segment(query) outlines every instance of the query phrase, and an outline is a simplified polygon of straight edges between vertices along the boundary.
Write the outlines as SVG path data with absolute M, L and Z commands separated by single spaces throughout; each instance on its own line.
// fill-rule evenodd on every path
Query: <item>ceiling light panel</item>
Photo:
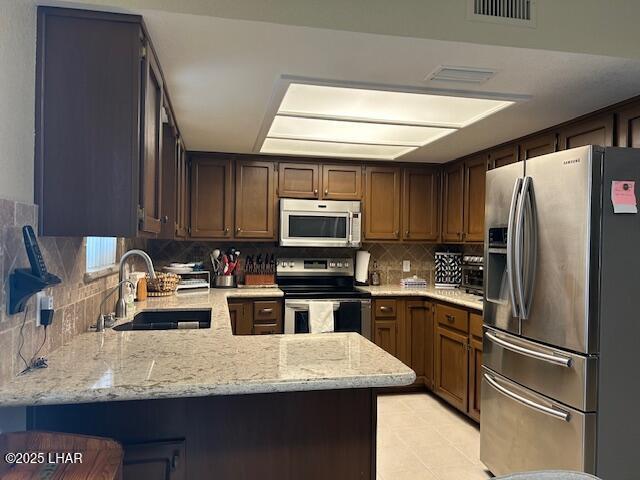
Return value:
M 288 88 L 281 103 L 278 113 L 316 118 L 348 119 L 372 122 L 461 128 L 477 121 L 514 103 L 513 101 L 390 91 L 291 83 Z
M 387 160 L 393 159 L 415 149 L 416 147 L 343 143 L 271 138 L 267 137 L 264 142 L 260 151 L 263 153 L 293 155 L 303 155 L 352 158 L 386 159 Z
M 377 145 L 422 146 L 455 131 L 455 129 L 401 125 L 319 119 L 276 115 L 267 136 L 271 138 L 330 141 L 344 143 L 357 143 Z

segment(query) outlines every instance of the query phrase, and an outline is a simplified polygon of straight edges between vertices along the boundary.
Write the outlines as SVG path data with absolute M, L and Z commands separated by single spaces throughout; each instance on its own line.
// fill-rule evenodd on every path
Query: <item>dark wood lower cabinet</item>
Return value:
M 282 301 L 279 299 L 261 299 L 257 300 L 249 299 L 233 300 L 229 302 L 229 311 L 231 319 L 232 331 L 234 335 L 251 335 L 282 334 L 284 330 L 282 308 Z
M 187 480 L 186 471 L 186 456 L 184 439 L 183 440 L 167 441 L 128 444 L 124 445 L 125 455 L 123 463 L 123 478 L 128 479 Z
M 28 409 L 28 429 L 67 432 L 113 438 L 123 444 L 125 452 L 124 480 L 255 480 L 346 480 L 361 479 L 374 480 L 376 476 L 376 393 L 371 389 L 339 390 L 110 402 L 32 407 Z
M 374 298 L 373 319 L 374 342 L 383 349 L 396 357 L 415 371 L 417 379 L 411 387 L 424 386 L 435 393 L 444 400 L 476 421 L 480 420 L 480 395 L 482 356 L 482 314 L 477 311 L 438 301 L 427 301 L 423 298 L 416 297 Z

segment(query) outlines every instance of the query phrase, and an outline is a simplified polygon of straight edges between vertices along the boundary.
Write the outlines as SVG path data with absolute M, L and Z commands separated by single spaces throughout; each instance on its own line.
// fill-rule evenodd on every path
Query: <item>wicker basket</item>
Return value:
M 171 294 L 176 291 L 181 278 L 180 276 L 172 273 L 167 273 L 157 272 L 156 276 L 153 280 L 147 274 L 147 288 L 150 296 L 157 296 L 152 294 L 164 294 L 166 295 Z

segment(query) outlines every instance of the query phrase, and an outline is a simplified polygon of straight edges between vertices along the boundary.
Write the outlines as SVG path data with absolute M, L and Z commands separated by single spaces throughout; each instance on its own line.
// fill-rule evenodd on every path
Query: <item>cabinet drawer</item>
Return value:
M 446 305 L 438 304 L 436 306 L 436 319 L 438 324 L 447 327 L 452 328 L 467 333 L 469 332 L 469 316 L 467 311 Z
M 470 322 L 470 332 L 474 337 L 482 338 L 482 334 L 483 318 L 481 314 L 472 312 L 469 314 Z
M 277 323 L 279 316 L 280 306 L 278 301 L 272 301 L 255 301 L 253 307 L 254 323 L 271 323 L 269 324 Z
M 279 324 L 255 324 L 253 330 L 253 335 L 259 335 L 278 334 L 283 333 Z
M 375 300 L 375 317 L 378 318 L 387 318 L 385 319 L 395 318 L 397 314 L 397 301 L 392 299 L 386 299 L 382 300 Z

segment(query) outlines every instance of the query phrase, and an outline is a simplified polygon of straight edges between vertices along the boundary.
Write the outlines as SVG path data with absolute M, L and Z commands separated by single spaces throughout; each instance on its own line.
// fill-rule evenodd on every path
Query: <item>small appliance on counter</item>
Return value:
M 460 286 L 462 279 L 461 259 L 462 254 L 458 252 L 435 252 L 435 288 L 449 289 L 456 288 Z
M 401 278 L 400 284 L 402 288 L 425 289 L 427 286 L 427 280 L 420 278 L 416 275 L 402 279 Z
M 368 285 L 368 271 L 371 254 L 368 251 L 360 250 L 356 252 L 356 256 L 355 281 L 357 285 Z
M 464 255 L 462 258 L 461 269 L 462 277 L 461 288 L 467 293 L 483 296 L 484 294 L 484 257 L 480 256 Z

